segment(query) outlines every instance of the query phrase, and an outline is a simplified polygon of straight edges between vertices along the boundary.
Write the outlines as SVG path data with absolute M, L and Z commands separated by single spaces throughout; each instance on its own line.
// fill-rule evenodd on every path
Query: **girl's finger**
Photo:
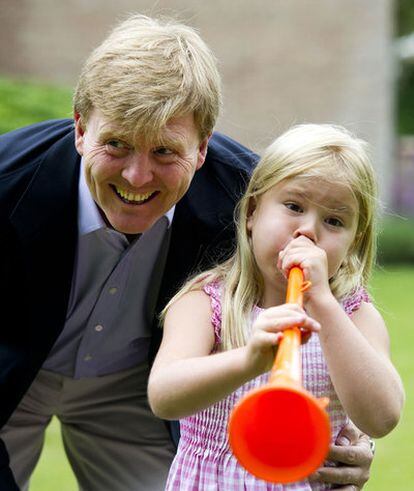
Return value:
M 269 317 L 264 319 L 255 326 L 255 329 L 259 329 L 268 332 L 278 330 L 282 330 L 287 328 L 296 326 L 304 324 L 306 321 L 306 316 L 302 315 L 289 315 L 281 317 L 279 316 L 276 318 Z
M 301 327 L 306 328 L 312 331 L 320 331 L 320 324 L 315 320 L 305 315 L 290 315 L 292 316 L 279 317 L 279 316 L 275 319 L 269 318 L 257 324 L 255 328 L 260 329 L 267 332 L 271 332 L 277 330 L 283 330 L 297 326 Z
M 284 335 L 280 332 L 268 332 L 263 331 L 256 333 L 254 343 L 258 348 L 266 348 L 275 346 L 279 343 L 283 336 Z
M 291 303 L 285 303 L 285 304 L 278 306 L 268 308 L 259 315 L 264 318 L 270 317 L 272 318 L 276 316 L 292 314 L 300 314 L 306 316 L 304 309 L 297 304 Z

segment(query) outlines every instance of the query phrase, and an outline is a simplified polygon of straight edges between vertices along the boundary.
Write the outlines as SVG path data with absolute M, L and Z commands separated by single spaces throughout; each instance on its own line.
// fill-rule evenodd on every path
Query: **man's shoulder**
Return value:
M 72 119 L 60 119 L 58 120 L 50 120 L 28 126 L 11 131 L 0 136 L 0 167 L 2 171 L 11 171 L 23 164 L 37 160 L 54 145 L 61 140 L 72 133 L 74 127 Z
M 235 140 L 219 132 L 214 132 L 209 142 L 206 160 L 210 165 L 218 164 L 219 165 L 234 168 L 239 171 L 243 171 L 248 174 L 251 174 L 252 170 L 256 164 L 259 158 L 257 154 Z
M 20 141 L 34 138 L 43 140 L 54 139 L 61 137 L 74 129 L 74 123 L 72 119 L 55 119 L 51 120 L 48 120 L 22 127 L 0 135 L 0 141 L 2 145 L 6 142 L 11 141 Z

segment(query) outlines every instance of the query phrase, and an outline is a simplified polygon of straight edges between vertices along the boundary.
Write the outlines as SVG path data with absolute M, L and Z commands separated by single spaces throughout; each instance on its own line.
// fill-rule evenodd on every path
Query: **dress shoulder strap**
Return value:
M 346 313 L 349 315 L 358 310 L 363 302 L 371 303 L 371 300 L 365 288 L 361 287 L 356 289 L 353 293 L 346 297 L 342 302 L 343 307 Z
M 209 295 L 212 309 L 212 316 L 211 321 L 214 329 L 215 339 L 215 346 L 221 345 L 221 322 L 222 318 L 221 297 L 221 283 L 217 281 L 214 281 L 204 285 L 203 290 Z

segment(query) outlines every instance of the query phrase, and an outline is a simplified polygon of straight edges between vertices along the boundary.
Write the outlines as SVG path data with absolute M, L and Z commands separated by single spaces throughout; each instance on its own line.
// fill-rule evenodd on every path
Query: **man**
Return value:
M 28 489 L 28 481 L 41 452 L 45 428 L 54 414 L 60 419 L 66 453 L 82 490 L 117 491 L 162 490 L 174 450 L 171 434 L 177 437 L 177 430 L 152 416 L 145 398 L 149 364 L 161 339 L 156 315 L 190 272 L 201 263 L 205 266 L 231 250 L 233 239 L 233 209 L 257 156 L 225 136 L 212 133 L 220 106 L 220 81 L 214 58 L 198 34 L 186 26 L 135 15 L 117 27 L 86 61 L 74 96 L 74 120 L 49 121 L 0 136 L 0 166 L 1 294 L 3 325 L 0 335 L 0 427 L 0 490 Z M 347 429 L 354 446 L 333 447 L 332 457 L 346 465 L 335 470 L 324 468 L 320 471 L 326 480 L 340 484 L 364 484 L 372 458 L 366 439 Z

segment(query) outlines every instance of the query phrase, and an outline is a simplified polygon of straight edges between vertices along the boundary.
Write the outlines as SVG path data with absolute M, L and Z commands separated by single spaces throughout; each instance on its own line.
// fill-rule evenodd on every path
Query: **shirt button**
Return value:
M 84 357 L 84 361 L 87 361 L 85 362 L 92 360 L 93 357 L 89 354 L 88 354 Z
M 100 332 L 103 330 L 103 326 L 98 324 L 98 325 L 95 326 L 95 331 Z
M 118 292 L 116 291 L 119 290 L 115 287 L 111 287 L 110 289 L 109 287 L 109 292 L 112 296 L 113 295 Z

